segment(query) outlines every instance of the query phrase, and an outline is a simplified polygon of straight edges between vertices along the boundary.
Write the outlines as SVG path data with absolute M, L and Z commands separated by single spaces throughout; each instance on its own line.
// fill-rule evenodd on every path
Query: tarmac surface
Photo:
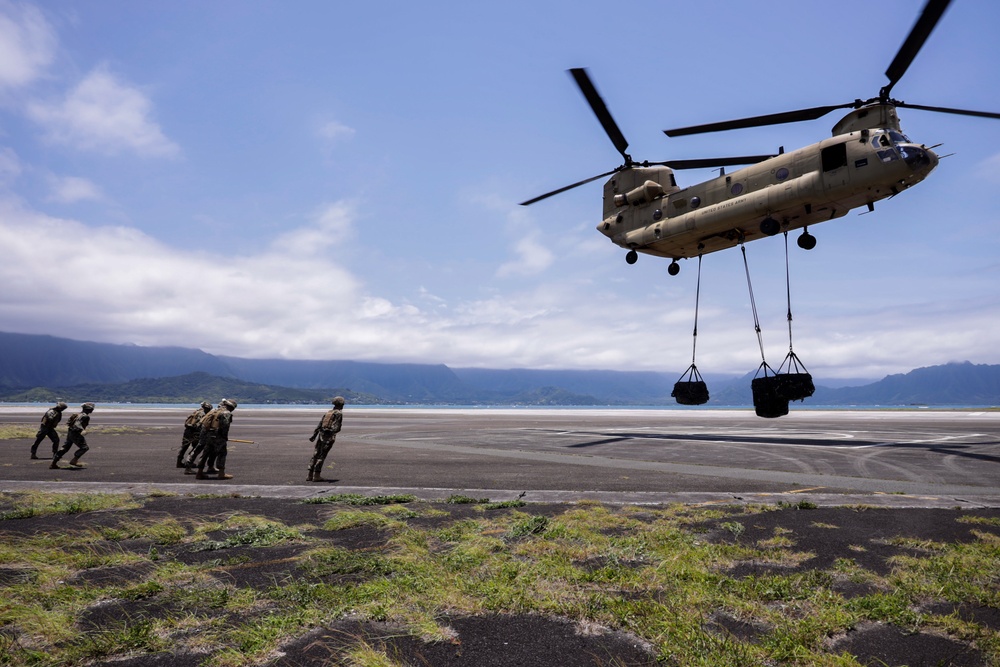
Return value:
M 313 446 L 308 439 L 324 408 L 237 408 L 229 437 L 254 443 L 230 442 L 227 470 L 234 480 L 196 480 L 175 467 L 183 420 L 196 406 L 173 408 L 98 405 L 92 417 L 83 469 L 66 468 L 71 452 L 62 460 L 63 470 L 49 470 L 49 460 L 28 460 L 31 437 L 0 440 L 0 492 L 30 489 L 142 492 L 154 489 L 183 493 L 228 492 L 254 496 L 300 498 L 318 494 L 356 492 L 409 493 L 427 501 L 459 494 L 502 500 L 522 496 L 528 502 L 557 502 L 590 499 L 613 503 L 720 502 L 757 502 L 792 494 L 823 506 L 858 502 L 893 507 L 1000 506 L 1000 411 L 871 410 L 867 411 L 796 410 L 777 420 L 760 419 L 750 410 L 507 409 L 345 409 L 344 427 L 326 464 L 324 484 L 305 481 Z M 0 407 L 0 427 L 16 425 L 33 432 L 44 407 Z M 39 448 L 40 456 L 49 453 L 47 440 Z
M 535 519 L 557 517 L 581 500 L 598 500 L 637 520 L 628 505 L 709 504 L 724 514 L 704 529 L 703 540 L 754 547 L 781 535 L 812 558 L 790 568 L 743 560 L 718 575 L 735 587 L 746 578 L 801 577 L 806 581 L 832 580 L 823 589 L 861 606 L 893 593 L 837 574 L 836 562 L 852 562 L 871 577 L 887 578 L 901 556 L 930 557 L 912 545 L 965 545 L 1000 537 L 1000 411 L 847 411 L 795 410 L 779 420 L 758 419 L 751 410 L 636 410 L 346 409 L 343 429 L 327 463 L 325 484 L 304 481 L 312 447 L 307 438 L 325 410 L 321 408 L 238 408 L 230 435 L 253 443 L 231 442 L 227 470 L 235 478 L 197 480 L 175 467 L 184 418 L 193 408 L 96 407 L 89 430 L 85 467 L 52 469 L 49 460 L 29 460 L 29 449 L 43 408 L 0 406 L 0 491 L 120 492 L 145 497 L 139 508 L 76 514 L 69 525 L 62 516 L 39 516 L 2 522 L 0 540 L 73 531 L 92 536 L 94 527 L 130 526 L 168 516 L 191 528 L 206 517 L 253 514 L 289 527 L 320 526 L 341 508 L 296 501 L 326 494 L 409 494 L 430 502 L 426 517 L 413 519 L 439 531 L 464 523 L 472 510 L 441 501 L 455 495 L 499 501 L 520 498 L 530 503 L 519 510 Z M 455 635 L 454 642 L 423 642 L 406 627 L 351 617 L 337 618 L 287 642 L 267 667 L 337 664 L 360 641 L 410 664 L 458 667 L 654 665 L 659 659 L 635 635 L 605 628 L 598 632 L 564 618 L 509 612 L 439 618 Z M 863 665 L 942 665 L 986 667 L 997 654 L 988 643 L 998 630 L 998 608 L 971 600 L 947 600 L 939 594 L 906 611 L 928 622 L 920 627 L 864 621 L 828 639 L 828 655 L 850 654 Z M 233 547 L 226 559 L 183 542 L 172 547 L 132 538 L 106 547 L 148 553 L 155 547 L 160 561 L 204 564 L 220 584 L 270 595 L 277 581 L 311 584 L 304 546 Z M 78 613 L 74 623 L 82 632 L 111 632 L 122 624 L 171 615 L 172 588 L 147 598 L 105 600 Z M 169 651 L 121 654 L 93 664 L 139 667 L 202 665 L 211 658 L 196 632 Z M 363 555 L 390 553 L 389 536 L 369 528 L 334 530 L 312 528 L 308 542 Z M 729 641 L 752 646 L 776 631 L 719 609 L 704 618 L 704 629 Z M 96 567 L 76 574 L 75 586 L 136 586 L 156 568 Z M 195 611 L 207 624 L 255 624 L 254 616 L 239 620 L 213 608 L 208 597 Z M 783 508 L 745 518 L 737 506 L 757 503 Z M 973 628 L 979 640 L 940 630 L 957 623 Z M 31 573 L 9 565 L 0 588 Z M 622 595 L 659 597 L 663 591 L 630 591 Z M 732 532 L 731 519 L 745 522 L 745 532 Z M 25 631 L 16 625 L 4 630 L 13 638 Z M 38 454 L 50 452 L 45 440 Z

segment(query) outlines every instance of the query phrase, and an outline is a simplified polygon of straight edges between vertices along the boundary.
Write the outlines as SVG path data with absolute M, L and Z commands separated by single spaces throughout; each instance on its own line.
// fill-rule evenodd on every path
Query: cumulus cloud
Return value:
M 12 89 L 27 85 L 42 75 L 54 58 L 57 41 L 55 32 L 38 9 L 30 5 L 0 0 L 0 91 Z
M 59 203 L 70 204 L 88 200 L 99 201 L 103 199 L 103 194 L 98 186 L 86 178 L 69 176 L 65 177 L 50 177 L 50 191 L 49 200 Z
M 103 64 L 92 71 L 59 101 L 50 103 L 36 102 L 28 104 L 28 116 L 43 127 L 47 140 L 80 150 L 109 154 L 130 151 L 142 156 L 157 157 L 169 157 L 179 154 L 179 147 L 167 138 L 153 118 L 153 104 L 142 91 L 123 82 Z
M 516 275 L 527 276 L 539 274 L 553 264 L 554 257 L 552 253 L 543 243 L 540 236 L 537 232 L 531 231 L 516 242 L 514 246 L 515 257 L 511 260 L 502 264 L 497 271 L 497 277 L 507 277 Z
M 258 358 L 337 359 L 439 363 L 460 366 L 682 371 L 692 353 L 692 302 L 682 286 L 663 288 L 652 285 L 626 293 L 610 287 L 564 279 L 532 282 L 527 288 L 477 297 L 439 298 L 415 283 L 410 304 L 405 295 L 374 294 L 363 278 L 339 265 L 336 252 L 302 252 L 302 243 L 325 243 L 350 227 L 354 213 L 350 203 L 330 203 L 300 227 L 259 250 L 241 254 L 225 248 L 192 251 L 169 246 L 131 227 L 87 225 L 38 213 L 12 201 L 0 201 L 0 236 L 7 239 L 0 271 L 0 305 L 5 331 L 49 334 L 87 340 L 195 347 L 214 353 Z M 879 311 L 877 321 L 870 312 L 846 313 L 822 304 L 802 310 L 795 351 L 816 377 L 874 377 L 957 358 L 996 364 L 994 324 L 1000 310 L 1000 296 L 989 303 L 971 296 L 964 302 L 899 304 Z M 703 373 L 743 373 L 755 370 L 761 359 L 743 304 L 738 309 L 706 303 L 699 316 L 698 364 Z M 768 363 L 775 367 L 789 350 L 780 310 L 764 327 Z

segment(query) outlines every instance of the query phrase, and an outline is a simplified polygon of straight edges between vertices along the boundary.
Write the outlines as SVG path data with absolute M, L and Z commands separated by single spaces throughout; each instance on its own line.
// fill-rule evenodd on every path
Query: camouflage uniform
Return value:
M 197 479 L 205 479 L 205 462 L 213 462 L 218 468 L 218 479 L 229 479 L 233 477 L 225 473 L 228 439 L 228 435 L 232 420 L 232 412 L 237 408 L 237 403 L 229 399 L 223 399 L 219 407 L 207 414 L 202 421 L 202 425 L 200 438 L 204 443 L 204 448 L 198 462 Z
M 52 451 L 54 456 L 59 447 L 60 439 L 56 427 L 61 420 L 63 411 L 68 407 L 66 403 L 60 402 L 52 408 L 51 408 L 43 414 L 39 428 L 36 434 L 36 438 L 31 448 L 30 453 L 32 459 L 38 459 L 37 452 L 38 447 L 44 438 L 47 437 L 52 441 Z
M 327 481 L 322 478 L 321 473 L 325 460 L 335 441 L 337 433 L 342 429 L 342 409 L 344 405 L 344 399 L 339 396 L 333 399 L 334 407 L 325 414 L 315 429 L 310 441 L 315 441 L 314 453 L 310 463 L 307 481 L 318 482 Z
M 176 467 L 181 468 L 186 467 L 188 462 L 185 461 L 185 455 L 190 448 L 192 459 L 194 458 L 200 434 L 200 424 L 205 415 L 213 409 L 211 403 L 204 401 L 199 408 L 189 415 L 184 424 L 184 429 L 181 447 L 177 457 Z
M 64 444 L 54 455 L 50 468 L 59 469 L 58 461 L 75 445 L 77 448 L 70 462 L 70 466 L 76 466 L 81 456 L 90 450 L 85 437 L 85 432 L 90 420 L 90 415 L 95 407 L 93 403 L 83 403 L 80 413 L 76 413 L 70 416 L 68 423 L 68 433 Z

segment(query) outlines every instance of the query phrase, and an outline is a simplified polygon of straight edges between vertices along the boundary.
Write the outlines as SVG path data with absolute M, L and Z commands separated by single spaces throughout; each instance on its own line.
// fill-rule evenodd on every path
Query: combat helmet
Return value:
M 83 412 L 88 414 L 95 409 L 95 404 L 91 402 L 86 402 L 88 403 L 83 403 L 81 407 Z
M 213 407 L 212 403 L 206 400 L 201 403 L 201 407 L 205 410 L 208 411 L 212 409 Z
M 67 409 L 68 405 L 64 402 L 59 401 L 55 406 L 55 409 L 61 412 Z
M 234 411 L 237 407 L 237 402 L 233 400 L 229 399 L 223 399 L 220 403 L 221 406 L 226 408 L 230 411 Z
M 337 396 L 332 399 L 332 403 L 335 407 L 339 408 L 343 407 L 345 403 L 345 399 L 341 396 Z

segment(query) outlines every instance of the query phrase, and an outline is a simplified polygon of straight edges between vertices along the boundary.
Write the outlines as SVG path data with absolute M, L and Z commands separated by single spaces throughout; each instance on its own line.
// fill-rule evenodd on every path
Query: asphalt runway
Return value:
M 366 492 L 407 492 L 431 500 L 457 494 L 504 499 L 524 494 L 525 500 L 578 500 L 588 498 L 612 502 L 712 502 L 810 498 L 825 504 L 860 502 L 897 506 L 974 504 L 1000 507 L 1000 411 L 834 411 L 799 409 L 775 421 L 758 418 L 749 410 L 352 409 L 345 408 L 344 426 L 323 473 L 331 482 L 319 484 L 305 482 L 312 445 L 307 439 L 324 411 L 322 407 L 286 409 L 254 408 L 236 410 L 230 437 L 253 440 L 254 444 L 230 443 L 227 470 L 234 480 L 195 480 L 174 466 L 185 416 L 197 406 L 177 408 L 99 407 L 93 414 L 83 469 L 49 470 L 49 460 L 29 460 L 31 437 L 0 439 L 0 491 L 27 489 L 165 491 L 299 497 L 321 493 Z M 33 433 L 44 408 L 0 407 L 0 428 L 17 424 Z M 49 453 L 47 440 L 38 452 Z

